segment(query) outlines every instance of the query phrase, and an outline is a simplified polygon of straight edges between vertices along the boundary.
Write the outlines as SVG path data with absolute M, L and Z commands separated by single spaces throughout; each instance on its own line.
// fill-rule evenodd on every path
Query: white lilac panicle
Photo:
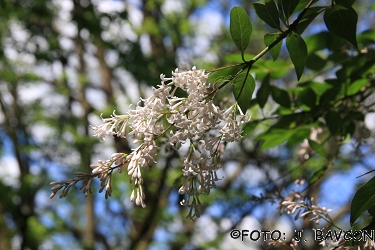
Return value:
M 199 70 L 194 67 L 190 71 L 181 72 L 177 69 L 172 73 L 172 77 L 168 78 L 160 74 L 161 84 L 153 89 L 153 95 L 146 99 L 141 99 L 134 109 L 130 109 L 125 115 L 118 115 L 114 112 L 110 118 L 102 118 L 103 124 L 96 126 L 92 126 L 94 133 L 100 140 L 104 140 L 106 135 L 124 138 L 132 138 L 134 143 L 140 145 L 128 155 L 122 154 L 115 155 L 108 161 L 104 163 L 93 164 L 93 175 L 100 174 L 99 178 L 105 182 L 104 187 L 110 183 L 110 176 L 113 169 L 118 168 L 120 172 L 126 167 L 131 179 L 135 186 L 130 199 L 138 205 L 145 206 L 144 199 L 142 169 L 146 170 L 156 162 L 156 157 L 160 146 L 164 146 L 166 150 L 178 150 L 186 142 L 190 147 L 184 158 L 182 171 L 187 180 L 179 190 L 180 194 L 187 194 L 188 198 L 181 203 L 190 207 L 189 219 L 199 216 L 199 208 L 200 202 L 198 198 L 200 193 L 209 194 L 211 188 L 216 187 L 215 182 L 219 179 L 216 174 L 226 142 L 235 142 L 241 139 L 240 125 L 250 119 L 240 111 L 236 103 L 224 110 L 215 104 L 212 99 L 208 98 L 210 86 L 207 82 L 208 74 L 203 70 Z M 174 96 L 178 88 L 186 93 L 186 97 L 180 97 Z

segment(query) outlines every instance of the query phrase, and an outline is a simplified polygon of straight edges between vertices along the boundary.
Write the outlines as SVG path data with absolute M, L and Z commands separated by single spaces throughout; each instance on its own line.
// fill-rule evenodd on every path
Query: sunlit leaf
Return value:
M 375 30 L 366 30 L 362 32 L 362 33 L 357 36 L 357 41 L 363 45 L 365 47 L 370 45 L 374 43 L 375 37 Z
M 256 141 L 263 140 L 263 142 L 260 148 L 260 152 L 262 152 L 267 149 L 270 148 L 277 146 L 289 139 L 293 134 L 293 131 L 288 129 L 281 129 L 273 128 L 275 129 L 270 129 L 255 138 Z
M 264 62 L 260 62 L 260 60 L 255 64 L 253 65 L 252 72 L 256 74 L 261 79 L 267 76 L 267 74 L 270 74 L 272 80 L 273 79 L 279 79 L 285 75 L 290 69 L 291 65 L 280 60 L 272 61 L 274 60 L 268 60 Z
M 299 86 L 304 87 L 308 87 L 312 89 L 317 95 L 318 96 L 320 96 L 328 90 L 332 88 L 332 86 L 331 84 L 318 82 L 309 81 L 307 82 L 306 82 L 299 84 Z
M 287 147 L 290 147 L 302 142 L 305 138 L 308 138 L 311 133 L 311 128 L 308 126 L 303 126 L 301 127 L 297 127 L 297 128 L 293 130 L 293 133 L 289 138 L 286 144 Z
M 347 90 L 347 94 L 348 96 L 357 94 L 363 88 L 369 83 L 368 79 L 360 79 L 356 81 L 355 81 L 349 85 L 349 86 Z

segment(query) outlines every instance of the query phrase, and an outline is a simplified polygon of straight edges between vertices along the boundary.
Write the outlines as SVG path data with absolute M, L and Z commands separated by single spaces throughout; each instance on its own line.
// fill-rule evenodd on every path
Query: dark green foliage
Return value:
M 243 113 L 246 113 L 247 109 L 250 108 L 250 101 L 255 88 L 255 81 L 252 75 L 245 71 L 244 71 L 238 75 L 233 81 L 233 93 L 237 102 L 239 105 Z
M 192 242 L 192 235 L 199 231 L 195 222 L 184 220 L 185 210 L 177 204 L 185 197 L 172 195 L 185 180 L 181 173 L 182 164 L 178 151 L 163 158 L 144 176 L 150 184 L 146 191 L 149 201 L 147 209 L 129 209 L 129 179 L 126 173 L 115 177 L 113 197 L 107 201 L 102 201 L 102 196 L 93 196 L 106 216 L 88 216 L 87 209 L 92 201 L 74 193 L 66 200 L 54 200 L 50 203 L 40 202 L 37 196 L 45 197 L 57 165 L 61 175 L 70 179 L 76 170 L 90 172 L 91 160 L 108 156 L 97 139 L 91 136 L 89 124 L 102 113 L 107 117 L 115 110 L 125 110 L 131 97 L 127 91 L 128 79 L 124 82 L 120 72 L 126 72 L 126 77 L 135 83 L 140 83 L 139 90 L 143 97 L 148 96 L 143 87 L 160 85 L 159 74 L 168 74 L 181 62 L 208 69 L 228 67 L 214 72 L 209 76 L 210 87 L 221 89 L 206 98 L 222 106 L 237 102 L 240 109 L 253 117 L 242 126 L 243 141 L 230 149 L 223 161 L 223 165 L 229 162 L 238 165 L 238 173 L 223 179 L 221 189 L 202 199 L 208 209 L 213 205 L 220 216 L 207 213 L 207 218 L 218 225 L 228 219 L 239 225 L 240 220 L 262 206 L 265 201 L 279 202 L 280 195 L 295 187 L 291 182 L 304 177 L 315 188 L 308 190 L 313 194 L 328 177 L 345 171 L 361 161 L 365 150 L 371 151 L 373 136 L 364 124 L 365 117 L 375 110 L 372 98 L 375 87 L 375 32 L 371 26 L 356 37 L 357 20 L 369 15 L 368 3 L 351 0 L 317 1 L 311 7 L 310 0 L 268 0 L 252 4 L 243 2 L 246 8 L 234 7 L 230 13 L 230 25 L 210 39 L 207 54 L 214 54 L 217 60 L 205 61 L 206 57 L 202 54 L 176 60 L 178 50 L 194 51 L 190 43 L 202 34 L 189 20 L 207 1 L 183 1 L 186 6 L 178 13 L 163 11 L 163 1 L 141 1 L 145 4 L 138 10 L 144 17 L 139 27 L 132 27 L 135 39 L 122 32 L 132 26 L 127 11 L 118 10 L 105 13 L 98 11 L 93 1 L 73 1 L 66 21 L 78 31 L 68 35 L 62 33 L 53 1 L 35 0 L 17 1 L 0 1 L 0 79 L 1 153 L 11 147 L 19 156 L 17 160 L 21 173 L 17 180 L 21 185 L 12 186 L 0 180 L 0 189 L 4 192 L 0 198 L 0 247 L 6 234 L 10 240 L 15 237 L 24 240 L 24 248 L 37 249 L 45 243 L 55 242 L 56 235 L 70 238 L 65 248 L 75 249 L 81 247 L 88 249 L 119 247 L 132 249 L 161 248 L 181 249 L 190 248 L 220 248 L 225 234 L 203 243 Z M 374 228 L 375 202 L 375 176 L 357 191 L 351 203 L 350 224 L 358 229 L 367 224 L 369 230 Z M 19 93 L 39 83 L 49 86 L 47 92 L 28 104 Z M 108 138 L 108 143 L 119 152 L 132 150 L 125 139 Z M 97 226 L 93 229 L 96 246 L 84 242 L 86 223 L 94 221 Z M 34 58 L 31 68 L 19 66 L 24 62 L 12 59 L 12 53 Z M 30 134 L 38 126 L 52 130 L 42 141 Z M 255 168 L 262 172 L 263 180 L 247 180 L 246 172 Z M 154 234 L 158 230 L 165 231 L 169 238 L 159 246 Z M 146 55 L 139 41 L 143 35 L 149 39 L 151 52 Z M 170 230 L 174 221 L 182 221 L 187 225 L 182 232 Z M 341 146 L 348 141 L 357 148 L 348 154 L 342 153 Z M 13 37 L 20 29 L 25 30 L 27 38 L 24 44 Z M 323 18 L 327 29 L 319 23 L 318 29 L 308 29 Z M 89 99 L 91 92 L 100 92 L 102 99 Z M 258 218 L 262 225 L 273 224 L 268 218 Z M 104 39 L 105 35 L 118 28 L 120 32 Z M 113 53 L 117 59 L 113 64 L 109 63 Z M 305 31 L 319 32 L 307 36 Z M 253 99 L 256 83 L 259 87 Z M 354 182 L 355 175 L 346 180 Z M 362 161 L 372 167 L 372 162 Z
M 289 18 L 294 12 L 296 8 L 299 3 L 300 2 L 296 0 L 294 1 L 278 1 L 281 2 L 281 6 L 284 14 L 286 18 Z
M 230 18 L 230 31 L 232 38 L 234 42 L 241 52 L 242 53 L 243 61 L 244 59 L 243 54 L 249 43 L 252 31 L 252 25 L 248 16 L 245 10 L 241 7 L 235 7 L 231 9 Z
M 258 90 L 256 97 L 256 99 L 258 103 L 261 108 L 264 108 L 265 104 L 266 104 L 271 91 L 270 84 L 270 75 L 267 75 L 262 82 L 260 87 Z
M 358 47 L 356 39 L 356 27 L 358 19 L 358 16 L 355 10 L 350 6 L 345 4 L 345 5 L 336 4 L 325 11 L 324 16 L 324 20 L 327 27 L 329 31 L 345 39 L 350 42 L 353 46 Z
M 271 27 L 277 29 L 281 31 L 279 17 L 279 12 L 274 1 L 272 0 L 268 0 L 264 2 L 257 2 L 253 4 L 254 7 L 256 12 L 260 19 L 261 19 Z
M 287 91 L 284 90 L 274 86 L 272 86 L 271 89 L 271 94 L 274 101 L 284 107 L 289 108 L 291 107 L 291 103 L 289 95 L 287 92 Z
M 277 33 L 271 34 L 273 33 L 267 33 L 269 34 L 265 34 L 264 39 L 265 46 L 269 46 L 274 42 L 280 37 L 281 33 Z M 279 55 L 281 50 L 282 42 L 279 42 L 279 43 L 272 47 L 269 51 L 274 61 L 277 60 L 277 59 Z
M 286 45 L 290 55 L 290 57 L 294 65 L 297 76 L 297 79 L 300 79 L 301 77 L 306 64 L 307 58 L 308 53 L 306 44 L 300 35 L 296 33 L 292 32 L 287 38 L 286 41 Z
M 362 213 L 369 209 L 373 207 L 375 203 L 375 177 L 373 177 L 364 185 L 357 191 L 353 198 L 351 205 L 350 222 L 352 226 L 358 218 L 362 215 Z
M 304 31 L 310 24 L 320 13 L 324 8 L 325 7 L 311 7 L 306 11 L 301 20 L 298 24 L 296 29 L 295 32 L 299 34 L 302 34 Z

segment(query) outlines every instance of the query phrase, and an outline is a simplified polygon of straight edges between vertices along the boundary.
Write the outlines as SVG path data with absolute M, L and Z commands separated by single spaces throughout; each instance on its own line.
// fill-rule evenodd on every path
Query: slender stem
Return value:
M 241 87 L 241 89 L 236 99 L 238 99 L 242 93 L 242 92 L 247 80 L 251 67 L 250 66 L 247 70 L 247 72 L 245 78 Z M 244 112 L 246 112 L 245 110 Z
M 247 63 L 243 62 L 241 63 L 235 64 L 233 65 L 225 66 L 213 69 L 210 69 L 206 71 L 210 73 L 214 72 L 229 68 L 230 68 L 234 67 L 239 66 Z
M 294 22 L 290 25 L 288 29 L 282 32 L 277 38 L 277 39 L 264 49 L 250 60 L 244 63 L 240 63 L 215 69 L 211 70 L 208 71 L 210 72 L 214 72 L 219 70 L 233 67 L 237 66 L 244 65 L 235 75 L 231 76 L 228 80 L 224 82 L 217 88 L 212 91 L 209 95 L 210 95 L 224 87 L 229 82 L 230 82 L 236 77 L 244 70 L 248 67 L 248 73 L 251 68 L 253 64 L 257 61 L 269 51 L 285 38 L 292 32 L 295 31 L 299 23 L 300 22 L 307 11 L 311 6 L 313 4 L 314 0 L 310 0 L 308 3 L 298 16 Z

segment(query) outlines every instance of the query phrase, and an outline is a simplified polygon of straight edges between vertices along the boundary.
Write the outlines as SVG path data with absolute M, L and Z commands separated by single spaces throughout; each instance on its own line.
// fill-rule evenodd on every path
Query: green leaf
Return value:
M 274 86 L 271 86 L 272 96 L 273 100 L 277 103 L 284 107 L 289 108 L 291 107 L 291 103 L 289 95 L 285 90 L 278 88 Z
M 370 215 L 374 216 L 375 214 L 375 204 L 373 205 L 367 210 Z
M 318 154 L 324 158 L 328 159 L 327 158 L 327 153 L 325 149 L 324 149 L 322 145 L 315 141 L 308 139 L 309 144 L 312 149 Z
M 298 5 L 297 6 L 294 11 L 294 13 L 301 11 L 305 8 L 310 1 L 311 0 L 300 0 Z M 313 4 L 317 2 L 319 0 L 314 0 L 313 3 Z
M 256 74 L 257 78 L 261 79 L 265 78 L 269 73 L 272 79 L 279 79 L 285 75 L 289 70 L 290 72 L 291 65 L 287 63 L 285 63 L 285 61 L 278 60 L 274 61 L 270 60 L 264 61 L 258 60 L 256 64 L 254 64 L 252 68 L 252 72 Z
M 327 62 L 328 61 L 322 58 L 316 53 L 312 53 L 308 55 L 306 63 L 306 67 L 315 71 L 319 71 L 323 69 L 325 66 Z
M 282 11 L 283 7 L 282 5 L 282 1 L 276 1 L 277 7 L 277 8 L 279 11 L 279 17 L 282 22 L 288 25 L 289 25 L 289 20 L 288 20 L 289 18 L 285 16 L 284 12 Z
M 249 75 L 247 71 L 245 71 L 241 73 L 233 80 L 234 87 L 233 85 L 233 93 L 237 102 L 241 109 L 244 114 L 250 106 L 250 102 L 252 98 L 252 95 L 255 89 L 255 81 L 252 75 L 250 73 Z
M 287 128 L 291 130 L 293 130 L 297 127 L 298 127 L 302 126 L 310 121 L 309 117 L 308 117 L 304 114 L 299 113 L 296 113 L 280 117 L 274 125 L 271 126 L 274 128 Z
M 305 13 L 303 17 L 299 23 L 298 24 L 296 29 L 296 33 L 300 34 L 304 33 L 303 32 L 315 18 L 320 12 L 324 7 L 310 7 Z M 285 2 L 284 0 L 283 2 Z M 289 2 L 288 0 L 287 2 Z
M 268 74 L 264 79 L 260 87 L 257 92 L 256 99 L 258 103 L 261 108 L 265 108 L 264 107 L 267 101 L 271 91 L 270 84 L 270 75 Z
M 311 128 L 308 126 L 303 126 L 301 127 L 297 127 L 297 128 L 293 130 L 293 133 L 289 138 L 286 145 L 288 147 L 290 147 L 297 144 L 297 143 L 301 143 L 305 138 L 308 138 L 311 133 Z
M 361 89 L 365 87 L 369 82 L 367 79 L 359 79 L 350 84 L 347 90 L 347 94 L 348 96 L 357 94 Z
M 356 0 L 335 0 L 336 5 L 337 4 L 346 5 L 352 6 Z
M 279 13 L 276 6 L 275 2 L 271 0 L 272 1 L 261 2 L 257 2 L 252 5 L 254 6 L 257 16 L 265 22 L 271 27 L 279 30 L 282 31 L 280 27 Z
M 336 99 L 336 98 L 339 94 L 342 86 L 341 85 L 337 80 L 333 79 L 332 81 L 328 81 L 329 79 L 328 80 L 327 78 L 326 83 L 323 84 L 328 87 L 329 85 L 332 86 L 332 87 L 328 89 L 323 93 L 321 95 L 319 101 L 319 106 L 323 107 L 327 105 L 331 105 Z M 328 82 L 328 86 L 327 84 Z
M 299 3 L 299 1 L 297 0 L 283 0 L 285 1 L 280 1 L 282 5 L 283 11 L 285 15 L 286 18 L 289 18 L 296 8 Z
M 318 181 L 325 173 L 327 169 L 327 166 L 323 166 L 325 167 L 321 168 L 313 173 L 312 177 L 309 180 L 309 185 L 311 185 Z
M 344 119 L 344 121 L 345 123 L 353 121 L 364 121 L 365 117 L 363 113 L 358 111 L 349 111 L 349 113 L 347 113 Z
M 330 111 L 329 110 L 325 116 L 325 118 L 326 124 L 330 131 L 332 135 L 338 135 L 340 130 L 342 126 L 342 120 L 339 113 L 331 110 Z
M 375 37 L 375 30 L 366 30 L 357 36 L 357 38 L 358 42 L 364 46 L 362 47 L 366 47 L 374 43 Z
M 325 31 L 307 37 L 304 39 L 308 48 L 308 50 L 310 53 L 321 50 L 326 48 L 330 50 L 337 50 L 343 46 L 346 40 L 332 33 Z
M 288 35 L 286 41 L 286 45 L 290 55 L 292 62 L 294 65 L 297 76 L 298 81 L 299 80 L 303 72 L 307 59 L 308 52 L 306 44 L 300 35 L 294 32 L 292 32 L 292 33 Z
M 308 48 L 309 53 L 312 53 L 316 51 L 322 50 L 326 48 L 326 35 L 327 33 L 330 34 L 329 32 L 319 32 L 321 33 L 317 33 L 310 36 L 308 36 L 304 39 L 306 44 Z
M 336 35 L 341 37 L 345 39 L 351 43 L 357 48 L 358 47 L 356 39 L 356 27 L 358 19 L 358 16 L 355 10 L 351 7 L 347 5 L 341 5 L 337 4 L 325 11 L 324 16 L 324 21 L 329 31 Z
M 252 25 L 250 21 L 249 17 L 246 11 L 241 7 L 233 7 L 230 13 L 230 33 L 233 40 L 236 45 L 240 50 L 243 54 L 244 51 L 247 47 L 249 43 L 251 34 L 252 32 Z
M 249 121 L 251 122 L 246 123 L 243 128 L 242 136 L 247 136 L 251 134 L 259 123 L 260 122 L 253 122 Z
M 298 95 L 298 99 L 301 103 L 306 105 L 307 106 L 311 108 L 314 108 L 316 105 L 317 96 L 315 92 L 311 89 L 309 88 L 304 88 Z
M 269 34 L 265 34 L 264 39 L 265 46 L 270 46 L 274 41 L 278 39 L 278 37 L 282 34 L 280 33 L 267 33 Z M 272 48 L 269 51 L 274 61 L 278 58 L 279 55 L 281 50 L 282 43 L 281 41 L 278 43 Z
M 309 81 L 307 82 L 306 82 L 299 84 L 299 86 L 304 87 L 308 87 L 312 89 L 317 95 L 318 96 L 320 96 L 325 93 L 325 92 L 333 87 L 331 84 L 318 82 Z
M 363 186 L 358 190 L 354 196 L 351 205 L 351 209 L 350 220 L 351 226 L 358 219 L 361 214 L 370 208 L 375 204 L 375 177 L 373 177 Z
M 292 134 L 293 136 L 293 131 L 288 129 L 282 129 L 272 128 L 258 136 L 253 140 L 259 141 L 257 140 L 264 140 L 259 150 L 262 152 L 266 149 L 274 147 L 280 144 L 289 139 Z

